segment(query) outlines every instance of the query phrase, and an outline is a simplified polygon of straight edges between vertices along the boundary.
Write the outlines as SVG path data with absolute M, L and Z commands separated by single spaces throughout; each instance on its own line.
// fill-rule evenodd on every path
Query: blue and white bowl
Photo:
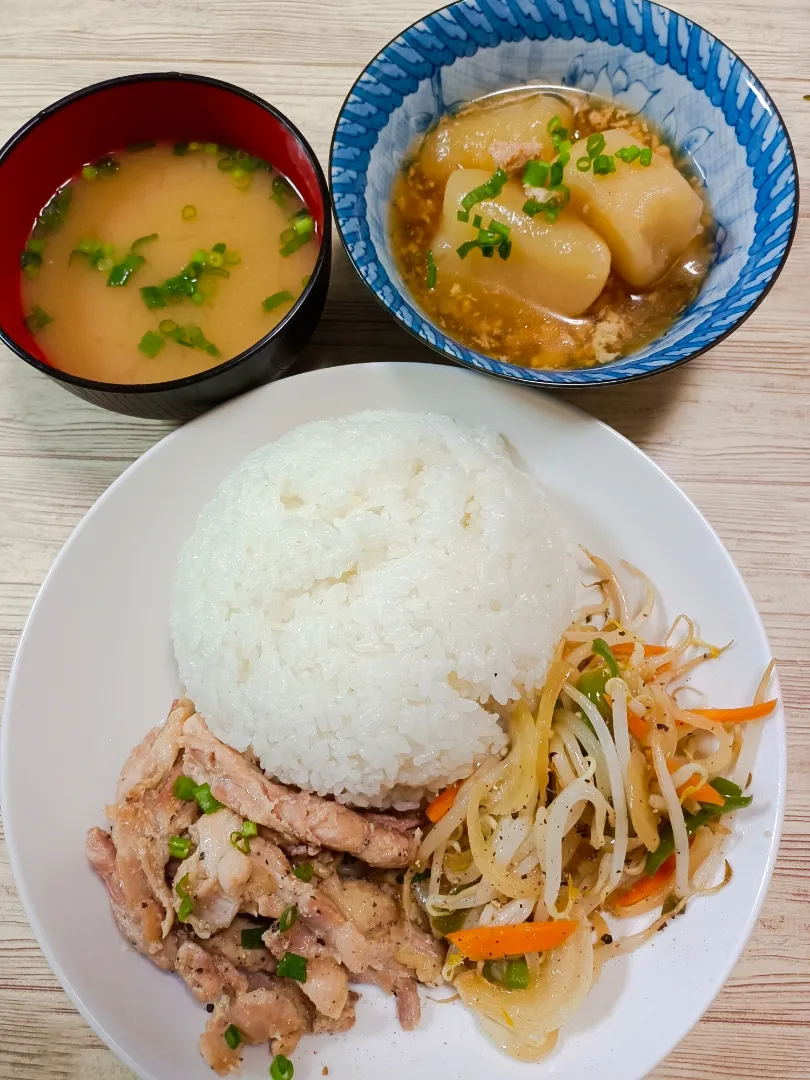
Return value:
M 349 257 L 375 296 L 404 327 L 451 360 L 500 376 L 533 384 L 579 386 L 621 381 L 650 375 L 700 355 L 738 327 L 764 297 L 785 263 L 798 218 L 796 163 L 788 134 L 772 100 L 747 66 L 718 39 L 677 13 L 647 0 L 460 0 L 411 25 L 373 59 L 355 82 L 339 114 L 332 142 L 330 172 L 336 221 Z M 651 117 L 678 148 L 690 154 L 706 185 L 718 225 L 718 255 L 698 297 L 663 337 L 625 358 L 603 366 L 576 370 L 527 369 L 492 359 L 449 338 L 411 301 L 394 262 L 388 229 L 389 197 L 395 176 L 414 140 L 445 112 L 464 102 L 509 87 L 537 83 L 557 84 L 593 91 Z

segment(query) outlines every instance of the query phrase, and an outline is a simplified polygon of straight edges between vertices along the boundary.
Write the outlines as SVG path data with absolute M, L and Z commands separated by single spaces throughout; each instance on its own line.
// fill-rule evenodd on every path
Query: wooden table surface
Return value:
M 694 499 L 733 554 L 760 608 L 779 667 L 788 718 L 790 776 L 785 827 L 773 883 L 754 934 L 728 983 L 707 1015 L 652 1076 L 659 1080 L 788 1080 L 810 1077 L 810 714 L 810 376 L 810 233 L 807 202 L 789 261 L 771 294 L 746 324 L 712 352 L 668 375 L 619 388 L 571 395 L 569 399 L 618 429 L 648 452 Z M 6 0 L 0 0 L 0 143 L 42 106 L 89 83 L 128 72 L 179 69 L 231 80 L 271 100 L 305 132 L 325 166 L 335 114 L 362 65 L 400 29 L 429 10 L 428 0 L 331 0 Z M 0 347 L 0 692 L 5 686 L 17 641 L 35 594 L 60 546 L 87 509 L 120 473 L 169 429 L 163 424 L 120 417 L 83 404 Z M 0 1079 L 124 1078 L 131 1075 L 95 1037 L 59 986 L 35 942 L 16 894 L 0 832 Z M 673 5 L 714 32 L 748 62 L 773 95 L 793 137 L 801 172 L 810 168 L 810 0 L 682 0 Z M 325 315 L 300 366 L 383 359 L 430 360 L 431 355 L 385 316 L 356 278 L 338 249 Z

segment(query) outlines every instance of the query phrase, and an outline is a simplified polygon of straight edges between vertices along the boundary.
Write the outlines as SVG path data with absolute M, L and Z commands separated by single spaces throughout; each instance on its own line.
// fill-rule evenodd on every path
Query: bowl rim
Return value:
M 46 119 L 84 98 L 120 85 L 162 81 L 195 83 L 218 88 L 260 106 L 287 129 L 305 152 L 316 178 L 322 203 L 324 225 L 317 259 L 307 284 L 287 314 L 262 338 L 235 356 L 215 366 L 182 378 L 152 383 L 119 383 L 94 380 L 66 372 L 33 356 L 0 326 L 0 340 L 19 357 L 40 372 L 70 386 L 119 395 L 145 395 L 180 390 L 195 386 L 226 373 L 257 354 L 296 317 L 328 262 L 331 251 L 331 197 L 322 166 L 307 139 L 291 120 L 272 104 L 250 91 L 226 81 L 199 74 L 174 71 L 154 71 L 119 76 L 93 83 L 61 98 L 39 111 L 17 130 L 0 149 L 0 168 L 13 150 L 38 126 Z
M 633 359 L 632 353 L 615 361 L 589 368 L 556 369 L 544 368 L 533 369 L 497 359 L 465 345 L 443 331 L 405 295 L 406 304 L 436 331 L 443 340 L 457 345 L 478 357 L 482 363 L 472 363 L 456 356 L 443 345 L 426 339 L 390 307 L 360 270 L 346 240 L 333 189 L 333 164 L 339 125 L 349 100 L 362 78 L 376 61 L 403 35 L 435 15 L 463 4 L 464 0 L 452 0 L 433 9 L 400 30 L 368 60 L 350 87 L 339 109 L 331 137 L 328 164 L 330 192 L 337 233 L 346 254 L 357 275 L 377 302 L 401 327 L 422 344 L 456 365 L 522 385 L 541 387 L 545 390 L 591 389 L 598 386 L 642 380 L 673 370 L 711 350 L 731 335 L 754 313 L 770 292 L 780 275 L 789 256 L 799 223 L 800 195 L 798 164 L 789 130 L 773 98 L 748 63 L 721 38 L 696 21 L 655 0 L 640 0 L 644 7 L 658 9 L 685 21 L 689 27 L 703 32 L 724 48 L 755 81 L 784 135 L 794 177 L 793 214 L 782 257 L 759 294 L 729 327 L 711 341 L 677 360 L 651 370 L 622 372 L 614 368 L 615 363 Z M 542 377 L 544 373 L 561 372 L 580 374 L 580 379 L 562 382 Z M 587 378 L 588 373 L 604 373 L 601 378 Z M 539 377 L 527 378 L 525 372 L 536 372 Z M 499 364 L 499 370 L 490 369 L 489 364 Z

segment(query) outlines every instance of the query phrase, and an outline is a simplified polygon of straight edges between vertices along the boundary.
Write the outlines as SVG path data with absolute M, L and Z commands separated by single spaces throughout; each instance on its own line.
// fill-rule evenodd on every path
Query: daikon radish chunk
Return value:
M 555 116 L 559 117 L 562 125 L 571 132 L 573 111 L 561 98 L 543 94 L 530 94 L 446 118 L 426 137 L 419 157 L 424 174 L 435 180 L 444 180 L 456 168 L 485 169 L 492 173 L 496 168 L 517 169 L 531 159 L 549 160 L 554 153 L 548 122 Z
M 451 276 L 463 286 L 471 282 L 567 317 L 576 317 L 586 311 L 603 289 L 610 269 L 610 254 L 607 244 L 586 224 L 569 211 L 565 210 L 554 224 L 549 224 L 541 214 L 530 217 L 522 211 L 526 196 L 518 180 L 509 181 L 498 196 L 474 205 L 467 223 L 458 220 L 457 215 L 465 194 L 488 180 L 492 173 L 466 169 L 453 172 L 446 185 L 441 223 L 432 247 L 438 274 Z M 478 230 L 471 225 L 475 215 L 481 215 L 484 228 L 494 219 L 510 228 L 511 254 L 503 261 L 496 252 L 492 258 L 485 258 L 480 250 L 473 250 L 462 260 L 456 251 L 462 244 L 476 237 Z
M 570 164 L 565 172 L 565 182 L 571 191 L 571 203 L 583 217 L 606 241 L 612 254 L 614 269 L 631 285 L 642 288 L 649 287 L 661 278 L 699 232 L 704 205 L 700 197 L 674 165 L 668 153 L 653 152 L 651 164 L 645 168 L 637 159 L 630 164 L 614 157 L 616 171 L 603 175 L 579 171 L 574 163 L 587 154 L 587 139 L 581 139 L 572 147 Z M 603 154 L 613 156 L 617 150 L 636 144 L 626 131 L 615 129 L 604 132 L 605 144 Z

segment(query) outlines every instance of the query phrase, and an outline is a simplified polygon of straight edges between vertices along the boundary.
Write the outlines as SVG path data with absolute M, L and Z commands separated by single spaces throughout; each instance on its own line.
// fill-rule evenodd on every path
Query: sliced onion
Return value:
M 682 897 L 687 894 L 689 882 L 689 842 L 682 808 L 670 775 L 668 771 L 660 739 L 656 732 L 651 740 L 653 763 L 659 786 L 666 803 L 674 840 L 676 863 L 675 890 Z

